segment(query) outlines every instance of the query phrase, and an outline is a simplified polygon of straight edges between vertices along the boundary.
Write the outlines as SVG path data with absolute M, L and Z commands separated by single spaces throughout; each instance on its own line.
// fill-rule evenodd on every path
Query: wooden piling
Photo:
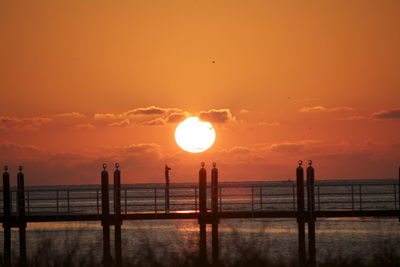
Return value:
M 122 256 L 121 233 L 121 227 L 122 223 L 121 216 L 121 173 L 119 169 L 119 164 L 117 163 L 115 164 L 114 179 L 114 205 L 115 227 L 115 240 L 114 238 L 115 244 L 115 264 L 117 267 L 122 266 Z
M 315 209 L 314 186 L 314 169 L 312 166 L 312 162 L 313 161 L 309 160 L 309 165 L 307 169 L 307 196 L 308 218 L 308 236 L 309 258 L 309 266 L 313 267 L 316 266 L 316 247 L 315 226 L 315 218 L 314 213 Z
M 296 171 L 297 196 L 297 212 L 298 234 L 298 247 L 299 265 L 301 266 L 305 266 L 306 264 L 306 259 L 305 236 L 305 227 L 304 204 L 304 172 L 302 166 L 302 162 L 301 159 L 298 163 L 299 165 Z
M 19 239 L 19 265 L 22 266 L 26 266 L 27 263 L 26 258 L 26 232 L 25 209 L 25 200 L 24 179 L 24 175 L 22 171 L 22 166 L 19 166 L 19 171 L 17 175 L 17 211 L 18 217 Z
M 111 265 L 110 242 L 110 232 L 109 209 L 109 180 L 108 173 L 106 169 L 106 164 L 103 164 L 103 170 L 101 173 L 101 177 L 102 199 L 102 215 L 103 239 L 103 265 L 105 266 L 109 266 Z
M 4 220 L 3 224 L 4 234 L 4 265 L 7 266 L 11 266 L 11 227 L 9 221 L 10 221 L 11 211 L 11 200 L 12 202 L 10 195 L 10 176 L 8 172 L 8 166 L 4 166 L 3 179 L 3 212 Z
M 218 228 L 219 224 L 218 209 L 218 169 L 216 168 L 216 164 L 214 161 L 213 166 L 213 168 L 211 174 L 211 201 L 213 217 L 212 222 L 212 262 L 215 266 L 219 264 L 219 237 Z
M 203 161 L 201 164 L 201 168 L 199 172 L 199 209 L 200 213 L 199 220 L 200 231 L 199 246 L 199 256 L 201 264 L 203 265 L 207 264 L 207 257 L 206 224 L 207 202 L 206 173 L 206 169 L 204 168 L 205 164 Z

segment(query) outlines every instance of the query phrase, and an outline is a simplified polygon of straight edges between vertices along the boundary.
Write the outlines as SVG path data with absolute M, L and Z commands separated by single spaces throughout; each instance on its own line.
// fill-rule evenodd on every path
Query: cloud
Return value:
M 94 150 L 78 153 L 65 152 L 61 153 L 53 152 L 34 146 L 11 143 L 0 144 L 0 165 L 8 164 L 14 176 L 18 165 L 23 164 L 27 185 L 98 184 L 100 181 L 101 165 L 107 163 L 111 178 L 114 163 L 119 161 L 122 171 L 123 183 L 160 183 L 164 181 L 164 163 L 171 164 L 172 169 L 171 176 L 174 182 L 195 182 L 200 160 L 205 162 L 209 168 L 212 161 L 216 161 L 222 178 L 226 181 L 261 180 L 285 180 L 294 178 L 298 159 L 306 160 L 312 159 L 318 171 L 318 179 L 357 178 L 380 178 L 390 177 L 397 169 L 397 161 L 400 150 L 399 143 L 381 145 L 368 140 L 364 142 L 356 143 L 343 142 L 326 144 L 315 140 L 301 140 L 297 141 L 256 144 L 247 146 L 236 146 L 198 155 L 176 154 L 170 151 L 164 154 L 161 145 L 154 143 L 140 143 L 123 146 L 111 146 L 99 147 Z
M 160 149 L 160 145 L 153 143 L 143 143 L 139 144 L 132 144 L 126 147 L 125 148 L 125 152 L 130 153 L 139 154 L 153 152 L 159 153 Z
M 84 118 L 85 116 L 85 115 L 78 112 L 69 112 L 67 113 L 61 113 L 54 115 L 54 117 L 65 118 L 65 117 L 80 118 Z
M 75 128 L 80 129 L 92 129 L 96 128 L 93 124 L 89 123 L 81 123 L 83 124 L 79 124 L 75 125 Z
M 2 143 L 0 146 L 0 161 L 5 164 L 18 164 L 18 165 L 23 163 L 26 161 L 36 161 L 39 159 L 46 159 L 46 152 L 42 149 L 36 146 L 32 145 L 22 145 L 14 143 Z
M 83 122 L 87 121 L 86 116 L 80 113 L 76 112 L 69 112 L 67 113 L 61 113 L 57 114 L 34 117 L 27 117 L 23 118 L 11 116 L 0 116 L 0 129 L 6 130 L 23 131 L 36 131 L 40 130 L 43 126 L 50 127 L 56 127 L 61 128 L 65 127 L 82 128 L 75 125 L 80 125 L 82 124 L 77 122 Z
M 161 152 L 161 148 L 158 144 L 152 143 L 148 143 L 132 144 L 128 146 L 103 149 L 98 153 L 85 155 L 85 154 L 65 152 L 61 153 L 53 153 L 35 146 L 29 145 L 21 145 L 13 143 L 4 143 L 0 145 L 0 165 L 8 165 L 11 173 L 16 173 L 17 165 L 23 165 L 26 178 L 26 184 L 31 185 L 95 184 L 99 183 L 101 168 L 102 164 L 106 163 L 111 167 L 115 162 L 119 162 L 124 173 L 124 183 L 137 182 L 161 182 L 163 176 L 164 156 Z
M 358 116 L 352 116 L 342 119 L 345 120 L 353 121 L 358 120 L 364 120 L 368 119 L 368 117 L 360 115 L 356 115 Z
M 304 143 L 280 143 L 278 144 L 272 144 L 270 148 L 271 148 L 271 151 L 278 152 L 294 152 L 301 151 L 307 148 L 306 144 Z
M 71 165 L 73 165 L 73 163 L 76 163 L 88 160 L 89 158 L 84 156 L 80 154 L 72 153 L 57 153 L 59 154 L 55 154 L 49 158 L 48 162 L 53 164 L 56 163 Z
M 119 118 L 121 117 L 117 115 L 112 113 L 95 113 L 94 115 L 94 119 L 97 120 L 114 120 L 118 118 Z
M 341 106 L 329 108 L 319 105 L 316 106 L 306 107 L 301 108 L 299 111 L 300 112 L 327 112 L 344 111 L 349 111 L 354 110 L 354 108 L 346 106 Z
M 230 110 L 228 109 L 212 109 L 208 111 L 201 111 L 199 115 L 199 118 L 202 120 L 217 123 L 226 123 L 234 120 L 234 118 L 232 115 Z
M 345 106 L 340 106 L 338 107 L 334 107 L 327 110 L 330 111 L 351 111 L 355 109 L 353 107 Z
M 0 130 L 3 129 L 7 130 L 28 131 L 35 131 L 45 124 L 47 124 L 53 122 L 53 119 L 45 117 L 20 118 L 9 116 L 0 116 Z
M 383 110 L 373 113 L 372 116 L 373 118 L 382 119 L 400 119 L 400 108 L 393 108 L 395 109 L 387 110 Z
M 126 127 L 130 126 L 131 123 L 129 119 L 125 119 L 117 122 L 114 122 L 107 124 L 107 126 L 112 127 Z
M 164 125 L 168 123 L 176 123 L 181 121 L 190 116 L 190 113 L 177 108 L 163 108 L 152 106 L 144 108 L 140 108 L 124 113 L 127 116 L 132 117 L 133 115 L 136 116 L 135 123 L 139 125 L 156 126 L 160 125 Z
M 43 116 L 27 118 L 21 118 L 13 116 L 0 116 L 0 131 L 38 131 L 47 124 L 46 129 L 50 127 L 54 130 L 70 129 L 80 130 L 87 129 L 91 129 L 103 127 L 134 127 L 135 125 L 156 126 L 172 123 L 177 123 L 192 115 L 188 112 L 178 108 L 166 108 L 154 106 L 136 108 L 122 113 L 95 113 L 90 115 L 86 115 L 78 112 L 68 112 Z M 214 122 L 223 123 L 234 119 L 229 109 L 215 109 L 208 111 L 201 111 L 202 118 Z
M 165 108 L 154 106 L 149 106 L 142 108 L 136 108 L 120 114 L 108 113 L 98 113 L 94 115 L 95 120 L 109 122 L 106 126 L 119 126 L 138 125 L 155 126 L 179 122 L 192 115 L 188 112 L 178 108 Z M 199 117 L 203 120 L 218 123 L 224 123 L 235 120 L 229 109 L 212 109 L 208 111 L 201 111 Z M 129 119 L 129 124 L 127 119 Z
M 148 120 L 141 122 L 142 125 L 155 126 L 162 125 L 166 124 L 166 121 L 164 119 L 160 118 L 154 118 L 156 119 Z
M 122 126 L 145 125 L 150 126 L 159 125 L 163 125 L 167 123 L 174 123 L 182 120 L 191 114 L 178 108 L 164 108 L 153 106 L 148 107 L 140 108 L 133 109 L 119 114 L 111 113 L 98 113 L 94 114 L 94 119 L 99 123 L 107 126 L 114 127 Z
M 295 152 L 307 150 L 311 148 L 311 144 L 317 144 L 321 142 L 317 140 L 302 140 L 304 141 L 294 142 L 289 142 L 275 143 L 270 146 L 270 150 L 274 152 Z
M 186 112 L 182 112 L 180 113 L 173 113 L 168 116 L 166 120 L 167 123 L 175 123 L 183 121 L 186 118 L 190 116 L 190 113 Z
M 326 108 L 322 106 L 314 106 L 312 107 L 302 107 L 304 108 L 300 109 L 300 112 L 319 112 L 326 111 Z
M 163 108 L 154 106 L 150 106 L 148 107 L 142 108 L 138 108 L 128 111 L 124 113 L 125 116 L 138 115 L 162 115 L 169 114 L 175 112 L 181 112 L 182 110 L 175 108 Z
M 235 146 L 227 150 L 223 150 L 224 153 L 231 154 L 246 154 L 251 152 L 252 150 L 251 148 L 243 146 Z

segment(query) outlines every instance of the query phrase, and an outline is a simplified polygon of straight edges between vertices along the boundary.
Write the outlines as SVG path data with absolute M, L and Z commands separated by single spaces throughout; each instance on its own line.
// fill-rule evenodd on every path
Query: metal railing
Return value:
M 314 189 L 316 210 L 368 210 L 377 209 L 381 210 L 392 209 L 400 209 L 400 196 L 398 184 L 392 183 L 360 184 L 317 184 Z M 219 211 L 245 211 L 296 210 L 296 187 L 292 182 L 281 185 L 221 185 L 218 189 L 219 194 L 218 201 Z M 26 215 L 45 215 L 49 214 L 56 215 L 85 214 L 101 214 L 101 191 L 99 186 L 90 188 L 46 189 L 25 188 L 25 207 Z M 169 211 L 165 206 L 165 187 L 140 187 L 124 185 L 121 191 L 121 213 L 136 213 L 140 212 L 147 213 L 174 212 L 198 212 L 199 195 L 197 186 L 170 186 Z M 11 189 L 12 213 L 16 214 L 16 189 Z M 211 192 L 208 186 L 207 199 L 207 207 L 211 209 Z M 110 211 L 113 211 L 113 191 L 110 186 Z M 2 215 L 2 196 L 0 192 L 0 211 Z

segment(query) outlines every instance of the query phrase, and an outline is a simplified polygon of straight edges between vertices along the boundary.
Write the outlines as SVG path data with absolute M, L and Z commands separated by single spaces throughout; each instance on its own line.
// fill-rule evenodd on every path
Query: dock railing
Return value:
M 315 210 L 344 210 L 399 209 L 399 186 L 394 181 L 385 183 L 315 184 Z M 219 211 L 266 211 L 273 210 L 296 211 L 296 186 L 290 182 L 286 182 L 281 185 L 218 185 L 219 199 L 218 207 Z M 101 214 L 101 186 L 88 188 L 40 189 L 25 187 L 25 215 L 42 215 Z M 140 212 L 148 212 L 161 213 L 165 212 L 165 188 L 160 186 L 146 187 L 127 185 L 122 185 L 120 197 L 121 201 L 121 214 Z M 199 212 L 199 188 L 195 186 L 183 186 L 171 184 L 170 189 L 169 202 L 170 212 L 179 212 L 190 211 Z M 11 215 L 17 215 L 17 189 L 12 187 L 11 192 L 12 204 Z M 207 208 L 211 210 L 211 185 L 207 185 Z M 110 210 L 114 211 L 113 199 L 110 197 Z M 3 202 L 3 193 L 1 189 L 0 194 L 0 201 Z M 0 204 L 0 214 L 3 215 L 3 205 Z M 113 195 L 113 189 L 110 185 L 109 195 Z

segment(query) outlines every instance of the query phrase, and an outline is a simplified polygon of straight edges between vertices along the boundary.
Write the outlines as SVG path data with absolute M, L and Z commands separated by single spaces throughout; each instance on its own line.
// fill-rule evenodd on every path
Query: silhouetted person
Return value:
M 169 185 L 169 171 L 172 169 L 167 165 L 165 165 L 165 174 L 166 184 Z
M 165 196 L 165 212 L 169 212 L 170 207 L 169 206 L 169 181 L 170 183 L 169 175 L 169 171 L 172 169 L 167 165 L 165 165 L 165 177 L 166 181 Z

